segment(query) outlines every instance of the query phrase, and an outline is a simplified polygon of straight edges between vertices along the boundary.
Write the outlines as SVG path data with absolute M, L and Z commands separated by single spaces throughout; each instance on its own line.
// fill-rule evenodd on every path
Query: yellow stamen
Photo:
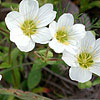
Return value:
M 94 64 L 94 63 L 92 55 L 86 52 L 83 52 L 79 54 L 77 58 L 78 60 L 78 64 L 79 62 L 80 67 L 84 68 L 88 68 Z
M 33 20 L 28 20 L 24 21 L 25 22 L 21 25 L 21 29 L 22 29 L 24 34 L 30 37 L 32 35 L 36 33 L 37 29 L 36 25 Z

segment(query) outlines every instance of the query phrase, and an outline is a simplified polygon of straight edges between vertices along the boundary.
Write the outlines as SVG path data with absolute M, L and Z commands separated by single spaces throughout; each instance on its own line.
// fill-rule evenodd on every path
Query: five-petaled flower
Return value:
M 46 4 L 43 6 L 39 8 L 39 5 L 37 0 L 22 0 L 19 6 L 19 12 L 15 11 L 8 13 L 5 19 L 6 24 L 8 28 L 10 31 L 10 40 L 16 44 L 18 48 L 22 51 L 27 52 L 31 51 L 35 47 L 35 43 L 37 43 L 44 44 L 49 43 L 50 48 L 51 48 L 57 53 L 63 53 L 62 59 L 71 67 L 69 71 L 69 75 L 72 80 L 75 80 L 83 83 L 91 79 L 92 75 L 92 73 L 96 74 L 100 76 L 100 39 L 95 40 L 95 37 L 90 31 L 86 32 L 85 30 L 85 26 L 82 24 L 74 24 L 74 19 L 72 14 L 66 13 L 61 16 L 58 20 L 58 22 L 52 21 L 55 19 L 56 15 L 56 11 L 53 11 L 53 5 L 51 4 Z M 49 28 L 45 27 L 49 24 Z M 0 77 L 0 81 L 2 77 L 2 75 L 1 74 Z
M 82 39 L 85 35 L 86 34 L 85 27 L 84 25 L 80 24 L 75 24 L 74 26 L 74 20 L 73 15 L 68 13 L 67 15 L 66 13 L 64 14 L 59 18 L 57 24 L 54 20 L 50 25 L 49 27 L 52 37 L 52 41 L 49 42 L 49 44 L 50 48 L 51 48 L 57 53 L 61 53 L 65 50 L 70 51 L 68 52 L 73 52 L 73 48 L 75 48 L 76 44 L 77 46 L 78 41 Z
M 88 31 L 86 35 L 81 41 L 78 46 L 78 50 L 74 52 L 77 52 L 75 53 L 70 53 L 66 51 L 63 52 L 63 54 L 62 58 L 65 62 L 66 63 L 70 66 L 71 66 L 70 70 L 69 71 L 69 75 L 72 80 L 75 80 L 79 82 L 83 83 L 91 79 L 92 77 L 92 73 L 97 74 L 99 77 L 100 75 L 100 39 L 95 40 L 95 36 L 91 33 L 93 32 Z
M 10 40 L 15 43 L 20 50 L 26 52 L 30 51 L 35 47 L 35 43 L 45 44 L 49 42 L 51 38 L 51 36 L 49 30 L 46 26 L 49 24 L 55 19 L 56 15 L 56 11 L 53 11 L 53 5 L 51 4 L 46 4 L 39 8 L 39 5 L 37 0 L 22 0 L 19 6 L 19 12 L 15 11 L 13 11 L 9 13 L 8 14 L 5 19 L 5 21 L 7 26 L 10 31 Z

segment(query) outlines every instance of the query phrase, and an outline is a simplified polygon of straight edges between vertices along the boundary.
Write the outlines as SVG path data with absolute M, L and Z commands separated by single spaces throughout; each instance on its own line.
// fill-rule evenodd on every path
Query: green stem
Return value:
M 1 28 L 0 27 L 0 31 L 1 31 L 8 34 L 9 36 L 10 33 Z
M 45 57 L 47 58 L 50 47 L 48 46 L 47 48 Z
M 12 42 L 10 40 L 9 46 L 8 59 L 8 63 L 11 64 L 12 64 L 11 61 L 11 54 Z M 17 82 L 15 74 L 14 69 L 12 70 L 13 82 L 14 88 L 17 88 L 17 83 L 16 80 Z M 13 66 L 12 65 L 12 67 L 13 67 Z
M 44 61 L 44 58 L 41 56 L 35 51 L 34 50 L 34 54 L 39 58 Z
M 8 38 L 6 37 L 0 41 L 0 45 L 1 44 Z
M 10 40 L 9 47 L 8 58 L 8 62 L 10 65 L 11 61 L 11 52 L 12 42 Z
M 49 59 L 46 60 L 48 61 L 63 61 L 61 59 L 53 58 Z

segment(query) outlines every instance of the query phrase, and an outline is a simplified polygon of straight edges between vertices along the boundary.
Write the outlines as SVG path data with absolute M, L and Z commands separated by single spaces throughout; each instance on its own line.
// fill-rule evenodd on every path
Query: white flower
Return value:
M 99 77 L 100 75 L 100 39 L 95 40 L 95 38 L 93 34 L 91 33 L 93 32 L 88 31 L 85 37 L 85 38 L 82 39 L 78 47 L 78 49 L 75 54 L 70 53 L 66 51 L 63 52 L 63 54 L 62 58 L 65 62 L 66 63 L 70 66 L 71 66 L 70 70 L 69 71 L 69 75 L 72 80 L 75 80 L 79 82 L 83 83 L 90 80 L 92 77 L 92 73 L 97 74 Z
M 15 11 L 10 12 L 5 19 L 6 24 L 7 26 L 10 31 L 10 40 L 15 43 L 20 50 L 26 52 L 30 51 L 35 47 L 35 43 L 45 44 L 48 43 L 51 38 L 51 36 L 49 30 L 46 26 L 54 20 L 56 16 L 56 12 L 54 11 L 53 10 L 53 5 L 48 3 L 49 4 L 46 4 L 39 8 L 39 5 L 37 0 L 22 0 L 19 6 L 19 12 Z
M 74 47 L 75 47 L 76 44 L 77 46 L 77 41 L 81 40 L 85 35 L 86 31 L 85 33 L 85 26 L 81 24 L 75 24 L 74 26 L 74 20 L 73 15 L 68 13 L 67 15 L 66 13 L 62 15 L 59 19 L 57 23 L 54 21 L 50 24 L 49 28 L 52 36 L 53 38 L 51 42 L 49 44 L 50 48 L 51 48 L 57 53 L 62 53 L 64 50 L 65 49 L 68 51 L 72 52 Z
M 2 75 L 0 75 L 0 81 L 2 79 Z

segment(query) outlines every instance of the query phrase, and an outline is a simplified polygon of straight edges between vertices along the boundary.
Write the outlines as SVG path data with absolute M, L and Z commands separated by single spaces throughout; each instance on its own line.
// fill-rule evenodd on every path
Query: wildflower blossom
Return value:
M 93 34 L 91 33 L 93 32 L 88 31 L 85 37 L 83 38 L 78 46 L 78 50 L 74 52 L 77 52 L 75 53 L 70 53 L 66 51 L 63 52 L 63 54 L 62 58 L 65 62 L 66 63 L 70 66 L 71 66 L 71 67 L 69 71 L 69 75 L 72 80 L 75 80 L 79 82 L 83 83 L 90 80 L 92 77 L 92 73 L 97 74 L 99 77 L 100 75 L 100 39 L 95 40 L 95 38 Z
M 56 17 L 56 13 L 57 12 L 53 11 L 53 5 L 51 4 L 46 4 L 39 8 L 39 5 L 37 0 L 22 0 L 19 6 L 19 12 L 15 11 L 13 11 L 9 13 L 8 14 L 5 19 L 5 21 L 7 26 L 10 31 L 10 40 L 15 43 L 20 50 L 26 52 L 30 51 L 35 47 L 35 43 L 45 44 L 48 43 L 51 38 L 51 36 L 49 30 L 46 26 L 52 22 L 55 18 Z
M 73 15 L 68 13 L 67 15 L 66 13 L 64 14 L 59 18 L 57 24 L 54 20 L 50 25 L 49 28 L 52 36 L 52 40 L 49 44 L 50 47 L 57 53 L 62 53 L 64 50 L 65 49 L 68 51 L 73 52 L 73 48 L 74 48 L 76 44 L 77 46 L 77 41 L 81 40 L 85 35 L 86 31 L 85 33 L 85 26 L 81 24 L 75 24 L 74 26 L 74 20 Z
M 0 81 L 2 79 L 2 75 L 0 75 Z

